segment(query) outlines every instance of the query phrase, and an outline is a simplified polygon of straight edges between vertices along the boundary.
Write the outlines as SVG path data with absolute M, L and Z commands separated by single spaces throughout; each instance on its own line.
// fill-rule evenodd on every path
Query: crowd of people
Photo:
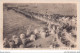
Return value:
M 18 36 L 16 34 L 11 36 L 13 37 L 9 39 L 5 38 L 4 37 L 4 41 L 3 46 L 6 48 L 29 48 L 31 47 L 27 45 L 31 42 L 35 42 L 34 41 L 38 40 L 38 38 L 43 38 L 44 39 L 49 36 L 54 36 L 53 41 L 54 42 L 50 44 L 49 48 L 54 48 L 62 46 L 58 43 L 58 41 L 62 43 L 64 46 L 73 48 L 76 47 L 76 44 L 73 43 L 76 42 L 77 38 L 77 33 L 76 35 L 77 31 L 77 17 L 76 16 L 68 17 L 65 16 L 61 17 L 58 16 L 60 18 L 55 17 L 57 18 L 55 19 L 57 22 L 54 22 L 56 23 L 55 24 L 54 23 L 51 23 L 46 21 L 47 23 L 45 27 L 43 29 L 42 27 L 34 29 L 33 31 L 27 30 L 26 29 L 27 33 L 25 34 L 23 33 Z M 37 13 L 32 12 L 34 13 L 31 14 L 30 12 L 26 12 L 32 15 L 33 16 L 35 14 L 35 16 L 40 17 L 43 19 L 45 18 L 45 19 L 49 20 L 49 21 L 53 19 L 54 20 L 54 18 L 50 18 L 52 17 L 48 15 L 44 15 Z M 41 48 L 41 45 L 33 45 L 34 48 Z M 55 25 L 56 24 L 57 23 L 59 24 L 60 25 Z
M 53 42 L 50 46 L 50 48 L 59 47 L 60 47 L 60 44 L 55 42 L 59 41 L 56 39 L 60 39 L 58 40 L 62 42 L 61 43 L 67 47 L 76 47 L 76 46 L 73 42 L 73 40 L 75 42 L 77 37 L 76 34 L 77 36 L 76 31 L 76 27 L 75 29 L 71 27 L 72 28 L 73 29 L 67 29 L 70 28 L 70 26 L 66 25 L 61 27 L 60 26 L 56 26 L 53 24 L 48 24 L 48 26 L 44 28 L 40 27 L 42 28 L 34 29 L 33 31 L 27 30 L 27 33 L 25 34 L 20 34 L 20 36 L 14 35 L 13 34 L 11 39 L 4 38 L 4 43 L 3 44 L 5 48 L 28 48 L 31 46 L 28 46 L 29 43 L 35 41 L 39 38 L 43 38 L 44 39 L 48 36 L 54 36 L 53 41 Z M 36 48 L 41 47 L 41 45 L 37 46 L 38 45 L 34 45 L 32 46 Z M 71 41 L 72 41 L 72 42 L 71 42 Z
M 25 34 L 20 34 L 20 36 L 14 35 L 13 34 L 11 39 L 4 38 L 4 44 L 3 44 L 5 48 L 8 47 L 12 48 L 16 48 L 21 47 L 19 48 L 23 47 L 21 48 L 28 47 L 27 44 L 30 42 L 35 41 L 39 38 L 41 38 L 45 39 L 49 34 L 49 33 L 50 29 L 46 28 L 38 28 L 40 29 L 35 29 L 32 31 L 27 30 L 27 33 Z M 50 33 L 54 34 L 53 33 L 55 32 L 52 32 L 56 29 L 53 29 Z M 50 26 L 49 25 L 49 27 L 50 27 Z M 37 45 L 37 47 L 38 47 L 38 46 Z

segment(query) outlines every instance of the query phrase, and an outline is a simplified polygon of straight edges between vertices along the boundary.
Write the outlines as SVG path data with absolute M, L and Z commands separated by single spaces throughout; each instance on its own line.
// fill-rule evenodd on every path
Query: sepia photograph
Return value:
M 40 49 L 43 48 L 51 49 L 66 48 L 77 48 L 78 44 L 77 43 L 77 4 L 75 3 L 3 3 L 3 48 L 34 48 L 32 49 L 37 48 L 35 49 L 40 48 Z

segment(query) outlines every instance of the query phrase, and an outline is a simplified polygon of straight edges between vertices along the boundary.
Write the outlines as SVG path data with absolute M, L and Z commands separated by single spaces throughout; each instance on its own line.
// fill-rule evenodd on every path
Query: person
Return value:
M 52 29 L 51 28 L 50 35 L 54 36 L 52 35 L 55 35 L 55 31 Z
M 27 30 L 26 35 L 27 36 L 29 36 L 31 32 L 29 31 L 31 30 Z
M 16 46 L 17 47 L 21 46 L 19 45 L 22 44 L 20 38 L 18 37 L 17 39 L 16 37 L 14 41 Z
M 36 45 L 36 48 L 42 48 L 42 46 L 43 45 L 40 44 Z
M 73 44 L 72 43 L 71 48 L 75 48 L 77 46 Z
M 27 39 L 21 39 L 23 45 L 27 45 L 26 44 Z
M 8 39 L 6 38 L 5 37 L 3 41 L 3 45 L 5 48 L 9 47 Z
M 31 34 L 30 39 L 31 41 L 35 41 L 36 39 L 36 38 L 35 34 Z
M 25 39 L 26 37 L 26 35 L 22 33 L 21 35 L 20 33 L 20 39 Z
M 17 35 L 13 35 L 12 38 L 12 40 L 16 40 L 14 39 L 17 38 Z
M 76 30 L 73 30 L 72 28 L 71 32 L 73 35 L 77 35 L 77 34 Z
M 60 30 L 61 26 L 57 26 L 56 33 L 57 35 L 59 32 L 59 28 Z
M 20 48 L 24 48 L 25 47 L 22 43 L 19 47 Z
M 15 43 L 14 41 L 10 39 L 9 42 L 9 47 L 12 48 L 16 48 Z
M 21 33 L 23 34 L 20 34 L 20 38 L 23 45 L 25 46 L 29 40 L 27 39 L 25 34 Z
M 46 38 L 46 32 L 42 31 L 40 32 L 41 38 Z
M 37 28 L 36 30 L 35 28 L 34 33 L 35 34 L 39 33 Z
M 12 38 L 12 39 L 15 43 L 16 47 L 19 47 L 20 43 L 21 45 L 21 40 L 20 39 L 17 35 L 13 35 Z
M 5 38 L 4 37 L 3 43 L 7 43 L 7 40 L 9 39 Z
M 50 45 L 49 48 L 53 48 L 53 45 Z
M 51 23 L 48 23 L 48 29 L 50 32 L 51 28 Z

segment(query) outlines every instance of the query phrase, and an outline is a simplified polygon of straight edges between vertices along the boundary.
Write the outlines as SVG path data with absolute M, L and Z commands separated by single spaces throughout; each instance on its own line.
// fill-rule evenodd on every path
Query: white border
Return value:
M 78 5 L 78 9 L 80 9 L 79 5 L 80 7 L 80 4 L 78 0 L 3 0 L 5 1 L 1 0 L 0 2 L 0 45 L 1 43 L 2 43 L 1 38 L 2 40 L 1 36 L 2 34 L 1 33 L 3 33 L 2 29 L 3 31 L 3 24 L 2 26 L 3 22 L 3 17 L 2 19 L 3 15 L 3 8 L 2 10 L 3 6 L 2 4 L 5 3 L 9 3 L 11 2 L 16 3 L 14 2 L 19 3 L 45 3 L 43 2 L 48 3 L 53 3 L 51 2 L 55 3 L 62 3 L 63 2 L 64 3 L 69 2 L 69 3 L 73 2 L 76 3 L 77 1 Z M 26 52 L 51 52 L 49 53 L 54 52 L 59 52 L 70 51 L 74 51 L 72 50 L 15 50 L 17 51 L 13 50 L 3 50 L 4 51 L 8 51 L 6 52 L 11 51 L 11 53 L 14 52 L 20 52 L 18 53 L 23 52 L 21 53 Z M 78 40 L 80 40 L 80 35 L 79 35 L 80 33 L 80 23 L 79 25 L 80 21 L 80 10 L 78 10 L 78 23 L 77 21 L 78 25 L 77 23 L 78 27 L 78 32 L 77 32 L 79 36 L 78 37 Z M 80 41 L 78 42 L 79 44 L 80 45 Z M 1 48 L 2 46 L 1 45 L 0 46 Z M 80 46 L 79 47 L 80 50 Z M 2 49 L 0 50 L 2 51 Z M 77 51 L 76 49 L 75 51 Z M 56 2 L 54 2 L 54 1 L 55 1 Z

